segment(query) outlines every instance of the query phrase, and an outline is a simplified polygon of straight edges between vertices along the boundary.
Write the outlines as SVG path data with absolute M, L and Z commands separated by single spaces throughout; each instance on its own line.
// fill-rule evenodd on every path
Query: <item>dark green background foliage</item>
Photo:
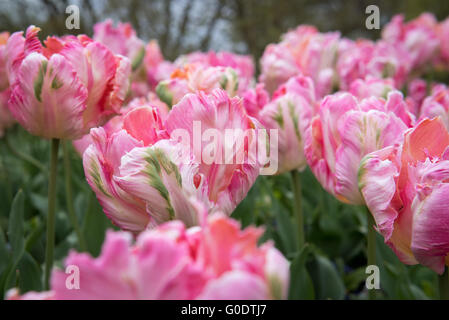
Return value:
M 440 20 L 449 15 L 449 1 L 384 1 L 252 0 L 213 0 L 89 1 L 72 2 L 81 6 L 81 29 L 75 33 L 92 34 L 92 24 L 107 18 L 131 22 L 141 38 L 147 39 L 158 38 L 165 56 L 172 59 L 180 54 L 194 50 L 230 50 L 240 53 L 249 53 L 258 59 L 268 43 L 278 41 L 280 35 L 288 29 L 304 23 L 313 24 L 323 31 L 340 30 L 344 36 L 378 38 L 379 32 L 365 29 L 365 7 L 370 4 L 376 4 L 380 7 L 382 24 L 386 23 L 392 15 L 401 12 L 411 19 L 424 11 L 434 12 Z M 261 241 L 272 241 L 292 263 L 290 299 L 366 299 L 365 280 L 367 222 L 365 208 L 341 204 L 324 191 L 308 169 L 301 174 L 307 245 L 298 253 L 295 225 L 292 213 L 292 190 L 290 174 L 273 177 L 260 176 L 246 198 L 232 215 L 245 226 L 252 224 L 264 226 L 266 231 Z M 28 154 L 45 164 L 49 162 L 49 142 L 32 136 L 17 126 L 8 131 L 7 139 L 0 139 L 0 298 L 8 288 L 18 286 L 22 292 L 30 290 L 42 290 L 43 265 L 45 252 L 45 218 L 47 210 L 47 167 L 40 169 L 16 157 L 8 148 L 8 144 L 23 153 Z M 419 299 L 438 298 L 436 274 L 421 266 L 404 266 L 383 242 L 382 236 L 377 237 L 377 259 L 381 264 L 379 299 Z M 42 27 L 42 34 L 65 34 L 65 8 L 72 1 L 26 0 L 7 1 L 0 0 L 0 30 L 23 30 L 31 23 Z M 95 256 L 99 254 L 106 230 L 113 227 L 105 215 L 85 180 L 81 159 L 70 145 L 72 168 L 72 181 L 76 213 L 87 243 L 88 251 Z M 56 266 L 61 267 L 65 256 L 72 249 L 78 250 L 76 236 L 70 224 L 66 210 L 61 151 L 59 164 L 56 233 Z

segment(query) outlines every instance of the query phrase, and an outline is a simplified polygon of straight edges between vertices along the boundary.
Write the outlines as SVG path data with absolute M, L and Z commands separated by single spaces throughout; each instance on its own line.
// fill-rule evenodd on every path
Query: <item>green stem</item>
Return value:
M 439 288 L 440 300 L 449 300 L 449 272 L 448 268 L 446 268 L 443 274 L 439 276 L 438 275 Z
M 54 255 L 55 235 L 55 216 L 56 194 L 56 186 L 57 168 L 58 162 L 57 160 L 59 144 L 59 139 L 52 139 L 51 144 L 51 156 L 50 171 L 48 187 L 48 204 L 47 227 L 46 245 L 45 266 L 45 277 L 44 284 L 46 289 L 49 290 L 49 281 L 52 268 L 53 264 Z
M 47 168 L 40 162 L 36 159 L 27 154 L 23 153 L 12 146 L 9 140 L 7 135 L 6 134 L 4 138 L 5 144 L 12 154 L 13 154 L 18 158 L 22 160 L 31 164 L 40 170 L 45 174 L 49 173 L 48 172 Z
M 82 251 L 86 251 L 86 247 L 84 239 L 78 221 L 74 208 L 72 192 L 71 175 L 71 170 L 70 157 L 68 145 L 67 141 L 63 142 L 64 168 L 65 184 L 66 198 L 67 208 L 70 220 L 77 236 L 80 248 Z
M 293 169 L 291 172 L 293 188 L 294 202 L 294 208 L 296 219 L 298 231 L 298 250 L 301 250 L 303 247 L 305 242 L 304 227 L 304 221 L 302 209 L 302 193 L 300 175 L 299 171 Z
M 374 228 L 375 222 L 373 217 L 367 208 L 367 220 L 368 218 L 367 227 L 368 231 L 367 232 L 367 264 L 370 265 L 376 265 L 376 232 Z M 370 289 L 372 290 L 368 290 L 369 298 L 371 300 L 375 300 L 376 298 L 376 293 L 375 289 Z

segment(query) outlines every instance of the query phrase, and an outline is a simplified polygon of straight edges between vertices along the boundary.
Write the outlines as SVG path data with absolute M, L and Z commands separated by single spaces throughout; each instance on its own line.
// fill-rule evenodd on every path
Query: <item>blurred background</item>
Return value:
M 107 18 L 111 18 L 115 21 L 130 22 L 136 30 L 139 37 L 145 40 L 158 39 L 165 57 L 172 60 L 180 54 L 195 50 L 226 50 L 253 55 L 257 60 L 267 44 L 278 41 L 281 34 L 300 24 L 313 24 L 321 31 L 339 30 L 343 35 L 352 38 L 362 37 L 378 38 L 379 30 L 366 30 L 365 25 L 365 8 L 374 3 L 380 10 L 382 27 L 394 14 L 404 13 L 407 19 L 414 18 L 424 11 L 433 12 L 439 20 L 449 15 L 449 1 L 433 0 L 376 1 L 370 0 L 204 0 L 80 0 L 0 0 L 0 29 L 9 31 L 24 30 L 31 24 L 41 27 L 43 36 L 50 34 L 62 35 L 68 31 L 65 27 L 66 7 L 72 3 L 80 7 L 80 29 L 71 33 L 83 33 L 92 35 L 92 25 Z

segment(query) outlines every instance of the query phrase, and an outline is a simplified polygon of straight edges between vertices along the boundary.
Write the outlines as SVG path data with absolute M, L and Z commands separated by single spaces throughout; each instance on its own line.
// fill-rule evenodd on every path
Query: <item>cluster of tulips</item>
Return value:
M 250 227 L 242 231 L 237 222 L 228 217 L 245 197 L 258 176 L 264 164 L 248 161 L 237 163 L 202 161 L 202 149 L 208 145 L 205 141 L 188 141 L 188 148 L 173 136 L 180 128 L 194 136 L 197 122 L 201 134 L 213 129 L 221 132 L 227 130 L 267 129 L 278 134 L 276 175 L 291 171 L 295 188 L 297 222 L 302 229 L 301 191 L 297 174 L 308 166 L 324 189 L 343 202 L 368 207 L 369 235 L 378 231 L 403 263 L 423 265 L 442 275 L 449 260 L 449 90 L 445 85 L 420 79 L 430 72 L 449 70 L 449 19 L 439 23 L 431 14 L 423 14 L 408 23 L 399 15 L 386 25 L 379 41 L 344 39 L 338 32 L 321 33 L 313 27 L 303 25 L 285 34 L 279 43 L 268 45 L 260 61 L 261 73 L 256 82 L 254 64 L 251 57 L 226 52 L 190 53 L 171 61 L 165 60 L 156 42 L 143 43 L 129 24 L 107 22 L 95 24 L 93 37 L 79 36 L 48 37 L 42 44 L 38 37 L 39 28 L 31 25 L 26 31 L 0 35 L 0 134 L 16 122 L 33 135 L 52 140 L 47 225 L 46 281 L 50 284 L 48 292 L 20 294 L 16 289 L 8 292 L 9 299 L 286 299 L 290 275 L 288 260 L 269 242 L 257 245 L 264 229 Z M 80 267 L 81 289 L 69 290 L 66 285 L 66 273 L 52 270 L 57 153 L 60 139 L 71 141 L 83 160 L 85 176 L 108 218 L 123 231 L 108 231 L 100 257 L 93 258 L 84 253 L 72 252 L 64 263 Z M 248 154 L 249 143 L 237 146 L 219 140 L 217 153 Z M 370 244 L 369 264 L 377 264 Z M 298 235 L 301 246 L 306 240 L 303 233 Z

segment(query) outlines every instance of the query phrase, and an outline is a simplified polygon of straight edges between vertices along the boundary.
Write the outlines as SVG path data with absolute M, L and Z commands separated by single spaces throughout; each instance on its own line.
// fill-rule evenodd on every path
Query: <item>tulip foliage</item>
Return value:
M 279 42 L 266 45 L 257 74 L 253 57 L 227 52 L 189 52 L 170 62 L 163 55 L 156 39 L 145 43 L 128 23 L 101 22 L 94 25 L 92 38 L 86 35 L 49 36 L 41 42 L 38 27 L 30 25 L 25 32 L 0 32 L 0 198 L 4 205 L 0 210 L 0 296 L 9 299 L 362 299 L 426 299 L 448 298 L 449 232 L 449 90 L 447 84 L 429 80 L 432 72 L 449 73 L 448 20 L 441 22 L 426 12 L 410 22 L 397 15 L 384 27 L 378 40 L 344 38 L 339 32 L 322 33 L 313 26 L 301 25 L 285 33 Z M 379 271 L 379 287 L 370 291 L 366 285 L 368 264 L 375 264 Z M 75 275 L 67 283 L 67 277 L 74 269 Z M 57 147 L 62 140 L 63 154 Z

